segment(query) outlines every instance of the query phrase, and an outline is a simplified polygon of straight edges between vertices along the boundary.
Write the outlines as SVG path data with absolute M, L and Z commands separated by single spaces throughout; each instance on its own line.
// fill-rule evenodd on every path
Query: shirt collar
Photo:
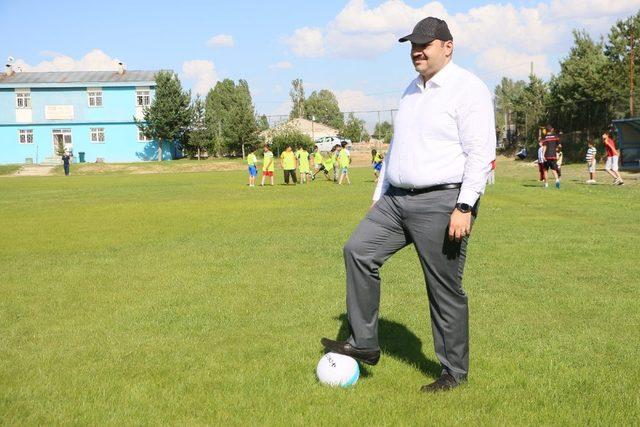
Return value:
M 456 67 L 452 60 L 446 65 L 438 72 L 426 83 L 426 87 L 432 87 L 434 85 L 441 87 L 445 85 L 450 79 L 453 74 Z M 419 75 L 416 80 L 417 86 L 423 91 L 425 87 L 423 84 L 422 76 Z

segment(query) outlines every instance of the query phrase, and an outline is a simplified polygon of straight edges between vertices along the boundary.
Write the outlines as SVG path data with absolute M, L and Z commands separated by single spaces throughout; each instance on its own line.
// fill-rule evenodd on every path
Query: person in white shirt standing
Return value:
M 443 369 L 439 378 L 421 389 L 424 393 L 451 389 L 466 381 L 469 367 L 468 303 L 462 282 L 468 240 L 495 153 L 496 141 L 494 113 L 491 92 L 479 78 L 453 63 L 453 39 L 445 21 L 430 16 L 417 24 L 411 34 L 398 40 L 411 42 L 411 60 L 419 76 L 411 82 L 400 100 L 393 137 L 373 197 L 372 207 L 351 236 L 344 248 L 347 283 L 347 312 L 351 335 L 347 341 L 321 340 L 322 345 L 330 351 L 348 355 L 368 364 L 375 365 L 381 356 L 378 338 L 378 314 L 380 299 L 380 282 L 379 269 L 390 256 L 411 243 L 417 250 L 426 280 L 435 350 Z

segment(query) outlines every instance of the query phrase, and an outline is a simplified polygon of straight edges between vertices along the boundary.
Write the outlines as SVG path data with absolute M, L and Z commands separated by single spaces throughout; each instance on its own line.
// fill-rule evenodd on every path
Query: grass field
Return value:
M 20 169 L 21 165 L 14 164 L 10 164 L 8 165 L 0 165 L 0 176 L 5 175 L 9 175 L 13 174 Z
M 584 165 L 566 166 L 562 190 L 539 188 L 534 167 L 503 159 L 498 165 L 497 184 L 486 192 L 472 238 L 465 273 L 465 287 L 470 297 L 471 364 L 470 383 L 450 393 L 422 396 L 417 390 L 440 372 L 433 351 L 422 271 L 412 248 L 401 251 L 384 266 L 380 332 L 383 355 L 378 366 L 365 368 L 358 385 L 348 390 L 320 387 L 313 372 L 322 352 L 320 336 L 344 336 L 345 278 L 341 252 L 344 243 L 368 207 L 373 185 L 369 169 L 352 169 L 354 185 L 340 187 L 321 180 L 305 187 L 247 188 L 243 171 L 187 173 L 84 175 L 0 179 L 0 423 L 16 425 L 57 424 L 173 424 L 472 425 L 574 425 L 597 424 L 631 425 L 640 423 L 640 249 L 640 186 L 636 176 L 628 175 L 627 186 L 584 185 Z

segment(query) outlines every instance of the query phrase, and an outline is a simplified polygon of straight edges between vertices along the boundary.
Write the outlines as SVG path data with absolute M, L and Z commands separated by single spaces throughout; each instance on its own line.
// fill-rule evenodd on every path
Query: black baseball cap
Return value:
M 416 24 L 412 33 L 399 39 L 399 42 L 404 42 L 409 41 L 418 44 L 427 44 L 436 39 L 444 41 L 454 40 L 445 21 L 434 17 L 427 17 Z

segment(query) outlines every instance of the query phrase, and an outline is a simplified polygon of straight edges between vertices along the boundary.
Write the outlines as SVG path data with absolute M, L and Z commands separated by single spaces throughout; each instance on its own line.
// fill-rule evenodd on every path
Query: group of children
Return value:
M 538 156 L 539 180 L 542 182 L 544 187 L 548 187 L 548 171 L 551 170 L 554 175 L 556 188 L 560 189 L 561 169 L 563 158 L 562 147 L 560 140 L 552 126 L 547 126 L 545 130 L 547 134 L 539 141 Z M 602 137 L 607 157 L 604 170 L 614 178 L 613 185 L 625 185 L 618 171 L 618 165 L 619 153 L 610 132 L 605 132 Z M 588 147 L 585 158 L 589 175 L 589 179 L 585 182 L 588 184 L 596 184 L 596 177 L 597 151 L 593 139 L 588 140 Z
M 348 171 L 352 161 L 350 151 L 346 148 L 348 143 L 344 142 L 340 145 L 335 145 L 325 158 L 316 144 L 313 153 L 309 153 L 302 145 L 296 145 L 296 152 L 291 145 L 287 145 L 280 156 L 280 165 L 284 172 L 284 182 L 287 186 L 291 181 L 295 186 L 298 182 L 298 173 L 300 177 L 300 182 L 305 184 L 315 179 L 318 173 L 323 172 L 326 179 L 331 180 L 340 185 L 345 181 L 350 186 L 351 182 Z M 275 159 L 269 145 L 265 144 L 263 148 L 262 178 L 260 186 L 264 186 L 267 178 L 269 178 L 271 187 L 274 183 Z M 254 148 L 247 157 L 249 176 L 249 186 L 254 188 L 257 174 L 257 157 Z M 377 175 L 381 169 L 382 157 L 372 152 L 374 156 L 374 169 Z M 310 171 L 313 164 L 313 173 Z

